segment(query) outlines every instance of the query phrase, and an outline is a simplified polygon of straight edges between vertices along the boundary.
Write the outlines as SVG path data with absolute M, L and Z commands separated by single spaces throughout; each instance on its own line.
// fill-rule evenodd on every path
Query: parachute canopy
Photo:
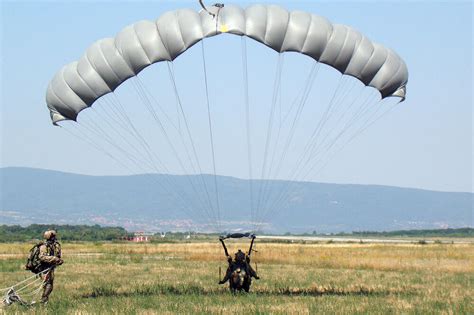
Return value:
M 265 45 L 278 52 L 296 52 L 309 56 L 317 61 L 328 65 L 347 75 L 353 76 L 365 84 L 378 90 L 383 98 L 393 96 L 405 98 L 408 71 L 404 61 L 393 51 L 379 44 L 372 42 L 359 32 L 345 25 L 333 24 L 323 17 L 299 11 L 289 12 L 279 6 L 271 5 L 254 5 L 245 9 L 232 5 L 227 5 L 222 8 L 213 7 L 214 17 L 205 11 L 197 12 L 191 9 L 182 9 L 163 14 L 156 22 L 142 21 L 126 27 L 114 38 L 105 38 L 94 43 L 86 52 L 82 58 L 63 67 L 54 77 L 47 88 L 46 101 L 54 124 L 63 120 L 76 120 L 78 114 L 102 96 L 113 91 L 128 78 L 135 76 L 149 65 L 162 61 L 172 61 L 202 39 L 225 33 L 249 37 Z
M 372 42 L 360 33 L 345 25 L 332 24 L 325 18 L 299 11 L 289 12 L 275 5 L 254 5 L 244 9 L 237 6 L 212 6 L 209 12 L 184 9 L 163 14 L 156 22 L 140 21 L 123 29 L 116 37 L 99 40 L 90 47 L 81 59 L 62 68 L 47 87 L 46 101 L 54 124 L 108 156 L 131 174 L 147 174 L 151 185 L 137 187 L 141 194 L 148 190 L 152 195 L 146 224 L 157 224 L 173 230 L 177 224 L 162 221 L 167 218 L 183 220 L 178 226 L 217 232 L 259 231 L 272 225 L 278 213 L 292 216 L 322 209 L 321 200 L 313 194 L 307 197 L 302 182 L 312 180 L 345 146 L 404 100 L 408 75 L 406 64 L 391 50 Z M 132 214 L 139 210 L 130 204 L 126 209 Z M 338 207 L 337 201 L 331 201 L 331 207 Z M 165 215 L 152 219 L 157 212 Z M 231 237 L 246 236 L 233 233 Z

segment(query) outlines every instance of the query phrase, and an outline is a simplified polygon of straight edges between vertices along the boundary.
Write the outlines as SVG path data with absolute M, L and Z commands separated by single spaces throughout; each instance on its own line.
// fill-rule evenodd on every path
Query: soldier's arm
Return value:
M 249 250 L 248 255 L 249 259 L 252 252 L 254 241 L 256 237 L 254 236 L 256 235 L 253 235 L 251 241 L 250 247 Z
M 42 262 L 49 264 L 56 264 L 60 263 L 61 259 L 55 256 L 53 256 L 49 255 L 48 250 L 46 245 L 41 245 L 40 248 L 40 252 L 38 256 L 39 260 Z
M 220 243 L 221 242 L 224 249 L 225 254 L 227 257 L 231 257 L 229 255 L 223 239 L 220 239 Z
M 58 243 L 55 244 L 56 247 L 56 251 L 57 255 L 55 255 L 59 258 L 62 258 L 62 254 L 61 245 Z

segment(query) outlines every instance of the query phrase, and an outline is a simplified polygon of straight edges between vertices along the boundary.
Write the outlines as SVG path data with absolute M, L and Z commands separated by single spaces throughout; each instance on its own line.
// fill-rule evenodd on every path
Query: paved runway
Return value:
M 471 240 L 461 240 L 457 239 L 453 240 L 446 239 L 438 240 L 426 240 L 422 237 L 418 238 L 405 239 L 389 238 L 361 238 L 333 236 L 278 236 L 262 235 L 257 237 L 260 239 L 295 241 L 324 242 L 328 242 L 329 241 L 341 243 L 355 242 L 370 243 L 382 243 L 405 244 L 416 244 L 423 240 L 425 243 L 432 244 L 438 242 L 449 244 L 453 243 L 456 244 L 471 244 L 474 242 Z

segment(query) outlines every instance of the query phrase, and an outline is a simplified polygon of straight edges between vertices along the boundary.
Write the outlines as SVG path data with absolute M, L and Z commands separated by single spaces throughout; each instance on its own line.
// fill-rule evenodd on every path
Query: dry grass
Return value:
M 155 244 L 78 243 L 63 244 L 66 263 L 57 270 L 57 286 L 48 307 L 35 309 L 38 313 L 79 314 L 113 313 L 152 314 L 195 313 L 199 314 L 244 313 L 265 314 L 269 313 L 302 314 L 327 313 L 431 313 L 462 314 L 474 313 L 472 302 L 474 273 L 474 246 L 466 244 L 399 245 L 389 244 L 380 245 L 362 244 L 298 244 L 258 243 L 253 261 L 258 263 L 258 270 L 262 280 L 254 282 L 251 294 L 234 296 L 229 294 L 226 287 L 217 285 L 219 265 L 225 271 L 225 261 L 219 243 L 201 243 Z M 28 276 L 20 267 L 30 244 L 1 244 L 0 248 L 1 288 Z M 230 243 L 231 252 L 239 248 L 246 249 L 248 243 Z M 27 312 L 32 310 L 17 306 L 7 309 L 13 312 Z

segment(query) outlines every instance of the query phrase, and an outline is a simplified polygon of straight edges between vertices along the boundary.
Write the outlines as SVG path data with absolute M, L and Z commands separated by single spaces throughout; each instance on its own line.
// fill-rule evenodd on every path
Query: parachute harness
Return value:
M 9 287 L 0 289 L 3 293 L 2 302 L 4 306 L 9 306 L 16 302 L 22 305 L 27 306 L 35 304 L 36 302 L 35 298 L 40 294 L 46 280 L 46 278 L 41 277 L 46 274 L 53 269 L 51 267 L 36 274 Z

